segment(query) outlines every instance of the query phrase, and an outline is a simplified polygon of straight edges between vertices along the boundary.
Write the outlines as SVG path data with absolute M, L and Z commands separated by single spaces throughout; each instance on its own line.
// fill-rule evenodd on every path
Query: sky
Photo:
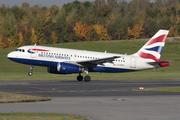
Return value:
M 7 6 L 11 7 L 15 5 L 19 6 L 20 7 L 24 1 L 25 2 L 26 2 L 30 4 L 30 7 L 34 6 L 36 4 L 40 4 L 38 5 L 50 7 L 53 5 L 61 6 L 62 5 L 65 3 L 69 3 L 74 1 L 76 0 L 0 0 L 0 7 L 3 3 L 4 4 Z M 95 0 L 77 0 L 81 2 L 88 1 L 90 1 L 91 2 Z M 132 0 L 126 0 L 128 2 Z

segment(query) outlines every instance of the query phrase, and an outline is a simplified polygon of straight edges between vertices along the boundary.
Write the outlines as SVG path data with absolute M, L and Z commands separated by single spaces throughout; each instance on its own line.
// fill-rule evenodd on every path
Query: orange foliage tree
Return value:
M 53 40 L 53 42 L 54 44 L 58 43 L 58 38 L 53 30 L 51 37 Z
M 80 41 L 90 41 L 92 36 L 92 27 L 85 23 L 83 25 L 83 22 L 82 24 L 80 20 L 79 22 L 77 22 L 74 28 L 75 32 L 75 33 L 78 37 Z
M 140 36 L 143 32 L 141 31 L 143 30 L 142 26 L 140 26 L 137 24 L 136 23 L 132 29 L 132 31 L 129 26 L 128 28 L 128 36 L 129 40 L 131 38 L 137 38 L 135 39 L 140 38 Z
M 35 36 L 35 32 L 34 28 L 31 28 L 32 35 L 31 36 L 31 44 L 40 44 L 38 42 L 38 38 L 36 34 Z
M 5 48 L 6 46 L 5 45 L 4 38 L 1 34 L 0 37 L 0 48 Z
M 97 24 L 92 26 L 93 30 L 97 33 L 98 37 L 98 40 L 110 40 L 109 36 L 108 38 L 107 27 L 106 29 L 103 25 L 99 25 Z

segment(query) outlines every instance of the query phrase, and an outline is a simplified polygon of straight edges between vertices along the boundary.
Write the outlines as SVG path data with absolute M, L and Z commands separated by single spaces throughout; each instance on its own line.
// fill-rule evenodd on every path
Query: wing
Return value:
M 103 65 L 103 63 L 113 63 L 113 62 L 116 58 L 120 58 L 120 56 L 114 56 L 112 57 L 103 58 L 99 59 L 87 60 L 81 61 L 71 62 L 71 64 L 74 64 L 85 67 L 90 67 L 94 68 L 98 65 Z

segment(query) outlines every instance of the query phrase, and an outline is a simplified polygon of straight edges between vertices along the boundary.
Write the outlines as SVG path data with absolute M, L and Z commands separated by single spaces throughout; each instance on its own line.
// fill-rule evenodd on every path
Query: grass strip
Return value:
M 2 92 L 0 92 L 0 103 L 11 103 L 26 102 L 33 102 L 44 101 L 48 101 L 52 99 L 49 97 L 45 97 L 33 96 L 29 95 L 17 94 Z
M 155 91 L 168 92 L 180 92 L 180 87 L 161 87 L 157 88 L 146 88 L 143 90 L 148 91 Z
M 0 113 L 0 120 L 65 120 L 65 116 L 66 118 L 66 120 L 87 120 L 86 118 L 76 115 L 68 115 L 64 114 L 48 113 L 44 113 L 44 115 L 41 113 L 12 113 L 14 114 L 8 113 Z

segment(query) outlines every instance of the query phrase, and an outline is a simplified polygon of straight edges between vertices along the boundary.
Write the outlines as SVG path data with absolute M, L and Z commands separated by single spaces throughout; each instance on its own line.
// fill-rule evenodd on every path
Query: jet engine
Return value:
M 77 65 L 72 64 L 68 63 L 58 63 L 57 66 L 57 68 L 52 67 L 48 67 L 47 69 L 48 73 L 59 74 L 66 74 L 79 73 L 83 73 L 84 72 L 84 68 Z

